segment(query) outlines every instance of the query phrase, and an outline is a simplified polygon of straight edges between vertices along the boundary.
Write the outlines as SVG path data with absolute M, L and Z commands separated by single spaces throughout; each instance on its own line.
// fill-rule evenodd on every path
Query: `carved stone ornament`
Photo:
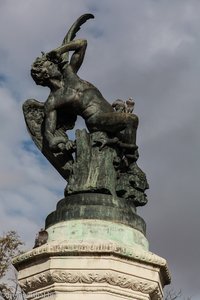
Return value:
M 20 283 L 21 288 L 26 292 L 30 292 L 30 291 L 56 283 L 74 284 L 78 283 L 91 285 L 95 283 L 99 284 L 104 283 L 108 284 L 112 286 L 116 286 L 125 289 L 129 289 L 134 291 L 138 291 L 142 293 L 150 294 L 152 300 L 162 300 L 162 295 L 156 283 L 142 280 L 143 279 L 136 278 L 122 274 L 119 275 L 117 272 L 107 272 L 97 271 L 93 272 L 79 271 L 63 271 L 57 270 L 59 271 L 48 271 L 44 272 L 25 280 L 21 280 Z

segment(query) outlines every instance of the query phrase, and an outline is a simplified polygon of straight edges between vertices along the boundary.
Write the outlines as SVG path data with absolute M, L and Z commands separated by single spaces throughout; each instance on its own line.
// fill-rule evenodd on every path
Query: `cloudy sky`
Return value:
M 44 224 L 44 220 L 48 213 L 55 209 L 56 202 L 63 197 L 65 182 L 37 150 L 26 131 L 21 108 L 22 103 L 28 98 L 46 100 L 48 93 L 48 89 L 36 86 L 30 76 L 30 65 L 41 51 L 48 51 L 59 46 L 66 32 L 75 19 L 84 13 L 89 12 L 95 14 L 95 20 L 87 21 L 77 36 L 88 39 L 88 47 L 86 57 L 79 76 L 95 84 L 109 101 L 133 97 L 136 103 L 135 113 L 139 116 L 138 142 L 140 154 L 138 164 L 146 172 L 150 186 L 148 193 L 149 204 L 138 211 L 147 223 L 147 234 L 151 250 L 168 260 L 172 276 L 172 287 L 176 290 L 181 290 L 185 296 L 192 296 L 194 300 L 200 299 L 200 283 L 199 267 L 200 239 L 199 235 L 200 221 L 199 179 L 200 165 L 200 117 L 200 61 L 199 57 L 200 49 L 200 0 L 43 0 L 0 0 L 0 226 L 1 232 L 11 229 L 16 229 L 26 243 L 27 249 L 32 247 L 36 233 Z

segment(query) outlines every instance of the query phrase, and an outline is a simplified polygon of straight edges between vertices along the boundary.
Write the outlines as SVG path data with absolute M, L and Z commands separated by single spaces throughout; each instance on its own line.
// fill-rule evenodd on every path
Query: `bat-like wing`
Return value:
M 49 161 L 56 169 L 60 173 L 63 178 L 67 180 L 69 175 L 70 169 L 73 159 L 72 155 L 66 151 L 54 152 L 49 148 L 48 144 L 45 140 L 44 133 L 44 103 L 38 101 L 34 99 L 28 99 L 23 105 L 23 111 L 26 124 L 30 135 L 32 139 L 38 148 Z M 66 136 L 65 132 L 65 128 L 60 127 L 55 134 Z

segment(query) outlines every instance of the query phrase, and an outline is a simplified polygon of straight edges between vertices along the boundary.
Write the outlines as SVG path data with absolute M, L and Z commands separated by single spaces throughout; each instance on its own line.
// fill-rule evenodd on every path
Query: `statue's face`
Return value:
M 44 86 L 49 86 L 51 82 L 50 80 L 53 79 L 60 79 L 61 77 L 61 73 L 59 70 L 57 65 L 50 61 L 42 59 L 41 58 L 41 62 L 38 58 L 35 63 L 33 65 L 31 70 L 31 74 L 36 84 Z
M 50 61 L 46 61 L 43 66 L 44 74 L 46 77 L 51 78 L 59 78 L 61 75 L 60 70 L 59 72 L 58 66 L 54 63 Z

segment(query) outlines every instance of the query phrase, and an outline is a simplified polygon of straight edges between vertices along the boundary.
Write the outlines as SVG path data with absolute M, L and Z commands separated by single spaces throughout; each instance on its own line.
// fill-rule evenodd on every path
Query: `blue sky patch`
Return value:
M 38 150 L 37 149 L 33 143 L 32 141 L 26 141 L 28 140 L 22 142 L 22 147 L 25 151 L 30 152 L 31 152 L 37 155 L 38 154 Z
M 7 78 L 4 74 L 0 73 L 0 85 L 1 85 L 7 81 Z

